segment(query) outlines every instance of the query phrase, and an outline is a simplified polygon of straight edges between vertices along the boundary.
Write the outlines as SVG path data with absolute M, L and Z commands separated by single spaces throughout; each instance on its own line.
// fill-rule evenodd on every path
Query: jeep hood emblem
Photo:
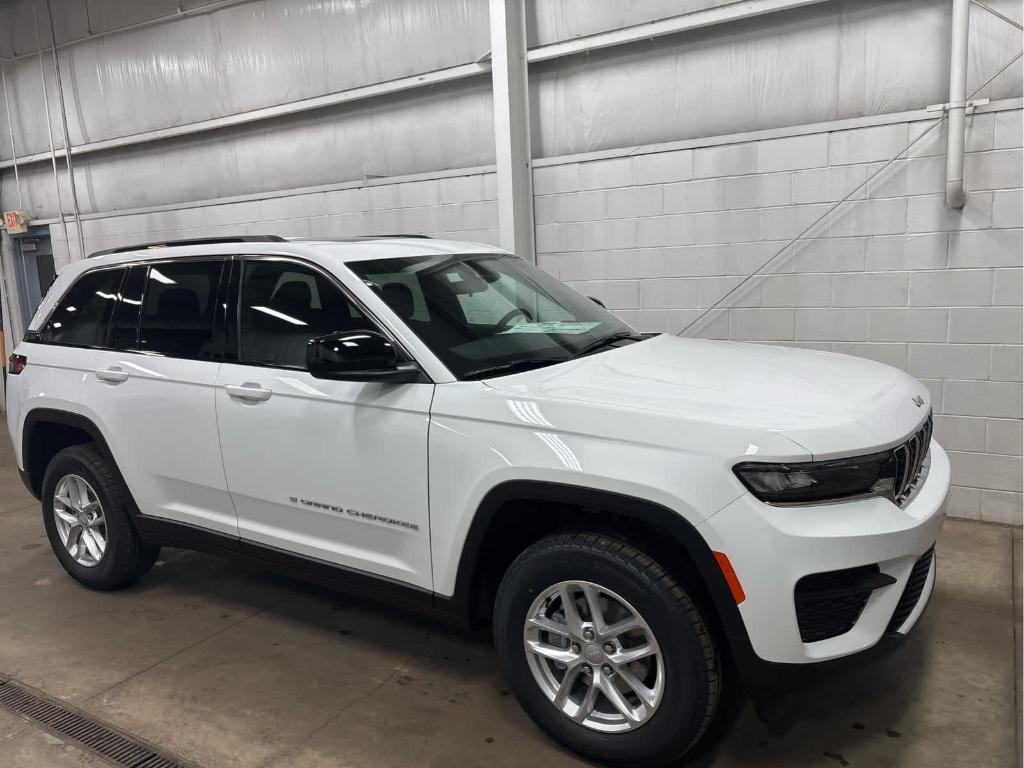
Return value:
M 912 398 L 912 402 L 918 407 L 922 407 L 926 401 L 920 395 L 916 395 Z

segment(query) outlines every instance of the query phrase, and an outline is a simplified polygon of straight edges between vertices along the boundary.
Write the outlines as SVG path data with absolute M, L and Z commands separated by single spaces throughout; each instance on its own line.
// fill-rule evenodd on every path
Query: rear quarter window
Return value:
M 46 343 L 77 346 L 104 346 L 109 323 L 114 311 L 126 268 L 115 268 L 95 271 L 82 275 L 57 305 L 50 317 L 39 333 L 39 341 Z

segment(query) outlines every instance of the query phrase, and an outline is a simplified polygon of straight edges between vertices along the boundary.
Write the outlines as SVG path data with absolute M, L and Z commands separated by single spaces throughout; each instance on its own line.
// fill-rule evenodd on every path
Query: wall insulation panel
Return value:
M 545 63 L 531 68 L 534 157 L 545 157 L 916 109 L 948 100 L 949 4 L 925 0 L 839 0 L 814 6 Z M 977 8 L 972 13 L 970 88 L 976 87 L 1020 50 L 1020 32 Z M 986 91 L 991 98 L 1021 96 L 1019 67 Z
M 472 61 L 490 49 L 486 2 L 455 0 L 367 2 L 265 0 L 232 6 L 214 12 L 104 37 L 59 50 L 72 144 L 98 141 L 276 105 Z M 38 60 L 31 56 L 8 64 L 8 81 L 18 113 L 19 155 L 49 150 L 45 132 L 32 129 L 46 123 L 40 93 Z M 10 157 L 9 141 L 2 141 L 0 157 Z M 51 120 L 59 135 L 59 113 L 51 110 Z M 45 67 L 52 68 L 51 56 L 45 55 Z M 43 27 L 43 40 L 49 40 L 47 27 Z
M 178 139 L 79 157 L 74 164 L 81 212 L 107 211 L 327 184 L 358 179 L 401 175 L 494 163 L 491 98 L 488 81 L 479 79 L 425 92 L 408 92 L 387 98 Z M 36 164 L 22 171 L 21 182 L 24 205 L 37 218 L 53 217 L 57 211 L 50 165 Z M 5 201 L 15 194 L 13 173 L 2 176 Z M 69 210 L 69 190 L 64 191 L 65 210 Z

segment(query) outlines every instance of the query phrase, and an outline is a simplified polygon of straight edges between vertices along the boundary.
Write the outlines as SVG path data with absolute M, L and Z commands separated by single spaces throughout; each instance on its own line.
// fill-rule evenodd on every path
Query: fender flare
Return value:
M 561 503 L 602 510 L 633 519 L 660 535 L 669 537 L 683 547 L 699 576 L 725 633 L 731 642 L 748 639 L 747 631 L 731 591 L 709 546 L 695 526 L 678 513 L 664 506 L 641 498 L 574 485 L 542 481 L 514 480 L 502 483 L 491 489 L 480 503 L 463 545 L 456 577 L 454 600 L 468 616 L 472 610 L 473 593 L 479 566 L 486 553 L 482 551 L 490 527 L 503 505 L 515 501 L 531 501 Z
M 78 429 L 89 435 L 96 444 L 101 454 L 117 469 L 117 465 L 106 439 L 99 427 L 89 417 L 70 411 L 41 407 L 32 409 L 26 413 L 22 426 L 22 461 L 25 466 L 23 478 L 27 487 L 38 499 L 42 481 L 42 472 L 37 478 L 33 474 L 34 468 L 29 463 L 36 426 L 40 424 L 57 424 Z

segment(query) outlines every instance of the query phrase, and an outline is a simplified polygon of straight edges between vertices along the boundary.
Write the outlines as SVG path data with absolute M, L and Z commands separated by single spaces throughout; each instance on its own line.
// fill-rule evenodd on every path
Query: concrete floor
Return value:
M 506 689 L 487 636 L 466 636 L 426 621 L 209 556 L 166 550 L 157 568 L 139 585 L 119 593 L 96 594 L 78 586 L 58 566 L 45 539 L 38 504 L 23 491 L 5 439 L 0 455 L 0 672 L 72 703 L 208 768 L 290 767 L 557 766 L 583 765 L 546 739 L 523 715 Z M 911 639 L 894 654 L 859 673 L 833 679 L 810 690 L 801 698 L 795 723 L 782 734 L 763 725 L 746 704 L 730 728 L 691 763 L 700 766 L 1011 766 L 1019 757 L 1019 691 L 1020 593 L 1021 538 L 1019 530 L 955 521 L 947 524 L 939 544 L 939 582 L 930 607 Z M 0 765 L 10 768 L 96 765 L 100 763 L 0 710 Z

